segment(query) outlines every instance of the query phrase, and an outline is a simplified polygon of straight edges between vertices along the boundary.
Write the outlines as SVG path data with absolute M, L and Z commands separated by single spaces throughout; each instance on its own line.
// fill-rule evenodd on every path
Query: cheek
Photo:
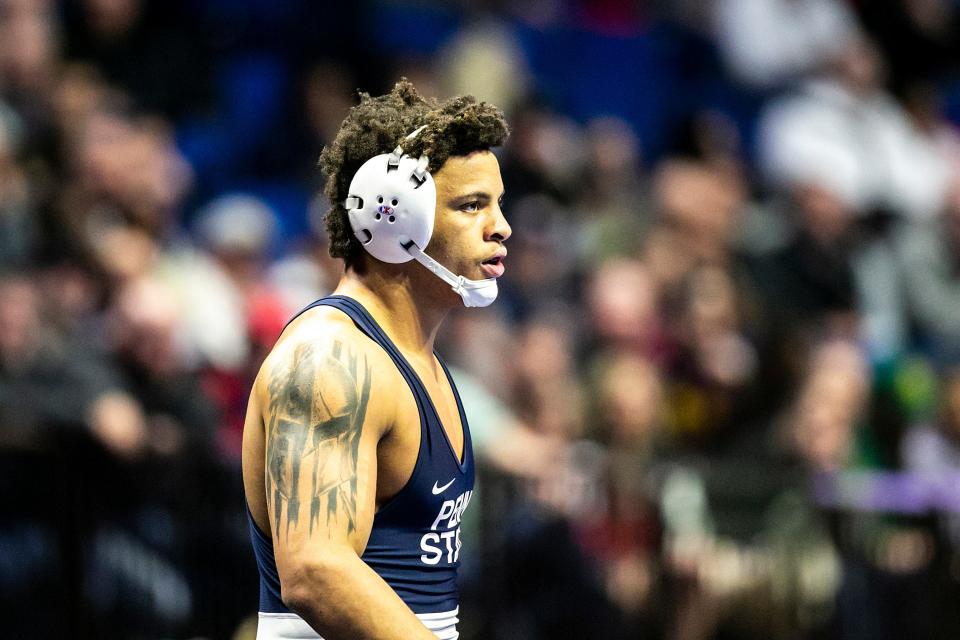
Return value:
M 441 255 L 445 255 L 448 251 L 448 236 L 444 229 L 437 225 L 435 225 L 434 230 L 429 243 L 427 252 L 433 257 L 436 258 Z
M 435 224 L 429 247 L 438 254 L 449 255 L 454 255 L 458 253 L 456 250 L 462 244 L 462 240 L 467 232 L 463 229 L 458 228 L 448 220 L 442 220 L 438 219 Z M 435 258 L 438 256 L 431 254 Z

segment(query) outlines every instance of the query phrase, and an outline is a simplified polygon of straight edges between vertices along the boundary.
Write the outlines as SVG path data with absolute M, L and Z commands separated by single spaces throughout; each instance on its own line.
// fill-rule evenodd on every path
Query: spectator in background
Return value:
M 878 209 L 915 219 L 927 219 L 941 210 L 951 175 L 949 160 L 929 133 L 918 128 L 908 115 L 883 88 L 884 64 L 875 46 L 863 34 L 845 41 L 845 47 L 834 55 L 825 73 L 803 84 L 797 94 L 776 100 L 765 110 L 760 123 L 760 149 L 762 166 L 774 185 L 789 188 L 796 185 L 815 184 L 828 188 L 852 215 L 862 215 Z
M 327 234 L 323 226 L 323 219 L 328 203 L 324 197 L 318 196 L 311 201 L 308 213 L 310 233 L 280 258 L 271 263 L 267 277 L 270 284 L 278 293 L 286 307 L 290 309 L 299 310 L 311 302 L 330 293 L 339 279 L 343 264 L 329 256 Z
M 748 84 L 763 88 L 775 88 L 819 70 L 856 35 L 855 17 L 844 3 L 831 0 L 719 0 L 715 5 L 714 21 L 721 50 L 734 77 Z
M 910 304 L 914 320 L 922 338 L 922 347 L 936 361 L 948 366 L 960 363 L 960 254 L 960 181 L 956 181 L 950 191 L 950 196 L 942 215 L 924 225 L 914 225 L 903 228 L 897 240 L 898 255 L 903 276 L 905 295 Z
M 687 275 L 697 266 L 710 264 L 732 269 L 738 257 L 733 249 L 737 226 L 746 201 L 743 180 L 736 165 L 725 158 L 691 159 L 671 158 L 662 162 L 653 179 L 653 187 L 659 219 L 649 243 L 665 242 L 674 248 L 657 251 L 656 247 L 648 246 L 647 261 L 654 273 L 666 276 L 660 282 L 663 293 L 674 298 L 666 302 L 669 311 L 675 311 L 679 303 L 678 294 Z
M 843 251 L 850 265 L 855 303 L 862 313 L 862 331 L 875 361 L 888 361 L 900 355 L 908 341 L 905 306 L 898 268 L 889 240 L 891 220 L 928 220 L 944 208 L 950 185 L 956 173 L 956 137 L 928 107 L 906 111 L 883 89 L 884 63 L 874 45 L 862 35 L 834 58 L 829 73 L 807 83 L 799 96 L 783 99 L 771 104 L 761 122 L 761 154 L 772 182 L 787 190 L 809 189 L 811 185 L 835 198 L 842 209 L 856 220 L 857 232 Z
M 616 351 L 635 352 L 661 363 L 672 354 L 674 346 L 666 329 L 660 303 L 661 289 L 650 269 L 637 259 L 622 258 L 609 260 L 598 265 L 590 275 L 584 294 L 590 315 L 589 352 Z M 682 259 L 682 254 L 672 254 Z M 664 256 L 666 262 L 670 256 Z
M 583 513 L 575 524 L 579 541 L 584 550 L 599 566 L 606 594 L 622 618 L 619 637 L 652 636 L 667 615 L 659 609 L 661 574 L 660 560 L 662 545 L 658 501 L 659 488 L 655 470 L 662 460 L 665 436 L 662 430 L 663 384 L 660 373 L 650 361 L 635 353 L 612 353 L 596 357 L 592 365 L 593 381 L 589 414 L 594 422 L 594 435 L 607 451 L 603 476 L 605 494 L 594 508 Z
M 504 168 L 505 182 L 511 185 L 510 198 L 514 203 L 524 196 L 534 194 L 544 194 L 565 205 L 572 201 L 578 188 L 584 159 L 584 149 L 581 129 L 573 120 L 555 112 L 544 106 L 534 103 L 519 109 L 512 119 L 512 131 L 510 139 L 505 148 Z
M 60 49 L 54 3 L 49 0 L 6 0 L 0 8 L 0 94 L 18 113 L 25 121 L 26 137 L 28 144 L 34 143 L 45 131 L 49 114 L 49 100 L 52 95 L 59 66 L 58 54 Z
M 836 471 L 856 463 L 857 457 L 856 441 L 858 424 L 863 417 L 870 393 L 869 371 L 861 353 L 851 342 L 835 341 L 819 346 L 811 355 L 809 367 L 790 415 L 788 435 L 791 447 L 812 471 Z
M 67 26 L 67 59 L 92 64 L 102 71 L 109 82 L 118 86 L 130 95 L 138 110 L 179 118 L 197 113 L 209 105 L 211 84 L 210 57 L 201 45 L 202 40 L 197 33 L 191 33 L 195 20 L 176 19 L 176 5 L 149 2 L 145 0 L 72 0 L 66 3 Z
M 584 414 L 581 388 L 575 369 L 574 355 L 572 349 L 575 326 L 559 312 L 546 317 L 535 317 L 525 323 L 516 343 L 514 390 L 512 401 L 523 421 L 538 433 L 565 441 L 577 439 L 584 435 Z
M 509 116 L 526 97 L 529 91 L 529 75 L 523 53 L 508 25 L 493 14 L 479 10 L 473 18 L 448 41 L 439 55 L 439 77 L 440 87 L 444 95 L 456 95 L 471 94 L 481 99 L 500 106 Z
M 50 327 L 43 321 L 39 291 L 33 279 L 25 275 L 5 274 L 0 279 L 0 392 L 3 415 L 2 427 L 8 439 L 37 443 L 63 429 L 87 430 L 99 444 L 112 454 L 122 459 L 137 458 L 147 445 L 147 432 L 141 405 L 122 388 L 117 372 L 96 352 L 66 341 L 50 331 Z
M 679 349 L 669 368 L 668 401 L 672 435 L 680 442 L 698 447 L 733 443 L 739 436 L 755 426 L 757 400 L 753 398 L 757 384 L 759 358 L 757 349 L 747 336 L 742 290 L 735 287 L 731 273 L 719 266 L 703 266 L 693 270 L 686 279 L 681 313 L 676 332 Z
M 791 201 L 793 233 L 787 244 L 752 260 L 752 271 L 765 317 L 765 325 L 770 328 L 771 356 L 776 363 L 771 374 L 780 379 L 772 385 L 782 393 L 791 388 L 802 369 L 804 356 L 811 343 L 820 335 L 854 336 L 858 328 L 857 301 L 850 255 L 852 240 L 852 213 L 834 192 L 818 184 L 796 185 Z
M 111 351 L 116 354 L 124 376 L 124 381 L 133 396 L 139 399 L 148 420 L 149 446 L 151 451 L 168 460 L 198 456 L 205 464 L 212 445 L 216 414 L 204 395 L 196 393 L 200 381 L 186 366 L 185 354 L 177 340 L 177 301 L 171 291 L 158 282 L 143 278 L 128 283 L 119 290 L 108 313 Z M 170 492 L 181 495 L 184 491 Z
M 173 291 L 156 279 L 144 278 L 125 284 L 116 294 L 108 314 L 109 335 L 126 390 L 139 400 L 145 418 L 147 437 L 143 457 L 101 479 L 105 485 L 120 481 L 125 485 L 125 501 L 113 505 L 111 524 L 99 536 L 118 536 L 147 556 L 155 555 L 161 562 L 169 564 L 169 580 L 181 581 L 185 602 L 171 621 L 214 629 L 219 625 L 231 625 L 246 609 L 232 595 L 231 578 L 222 572 L 222 563 L 239 563 L 246 554 L 246 541 L 240 517 L 242 505 L 233 487 L 237 461 L 229 447 L 229 433 L 219 432 L 217 398 L 178 341 L 179 300 Z M 163 598 L 154 603 L 153 615 L 164 617 Z M 131 578 L 119 567 L 119 583 Z M 110 565 L 111 552 L 104 549 L 104 559 Z
M 303 173 L 302 179 L 316 192 L 322 191 L 322 175 L 315 170 L 316 163 L 324 146 L 333 140 L 340 124 L 353 103 L 352 99 L 356 86 L 356 81 L 346 65 L 336 59 L 326 59 L 317 62 L 306 71 L 301 81 L 298 118 L 294 120 L 297 127 L 296 135 L 282 142 L 297 151 L 293 171 Z M 329 206 L 322 198 L 316 198 L 320 206 Z M 323 225 L 311 223 L 315 231 L 323 229 Z
M 196 237 L 218 262 L 238 288 L 245 293 L 248 298 L 257 294 L 257 290 L 263 287 L 261 279 L 277 240 L 278 222 L 267 204 L 255 196 L 239 193 L 222 195 L 207 205 L 198 217 Z
M 223 451 L 231 460 L 239 461 L 242 433 L 248 390 L 258 370 L 259 363 L 269 350 L 288 320 L 297 309 L 287 305 L 279 289 L 268 279 L 267 268 L 278 232 L 278 222 L 267 204 L 254 196 L 242 194 L 226 194 L 208 204 L 200 214 L 196 223 L 198 240 L 209 252 L 216 265 L 229 280 L 231 289 L 241 305 L 241 320 L 245 333 L 244 339 L 249 348 L 247 358 L 231 367 L 211 367 L 205 378 L 206 387 L 217 401 L 224 419 L 217 437 Z
M 25 267 L 35 255 L 38 243 L 38 230 L 36 222 L 35 200 L 28 177 L 18 161 L 22 125 L 19 116 L 10 108 L 0 102 L 0 267 Z
M 596 118 L 587 125 L 585 134 L 586 154 L 583 170 L 583 184 L 575 205 L 575 248 L 581 262 L 588 268 L 608 258 L 636 255 L 640 250 L 644 232 L 651 223 L 652 211 L 641 175 L 640 143 L 628 124 L 619 117 Z
M 567 306 L 566 300 L 574 296 L 577 262 L 572 254 L 575 243 L 574 230 L 570 227 L 570 213 L 555 200 L 543 194 L 520 197 L 511 207 L 511 225 L 518 230 L 517 242 L 512 243 L 510 252 L 512 277 L 503 287 L 504 297 L 515 317 L 523 319 L 536 315 L 538 311 L 547 308 L 563 308 Z
M 64 203 L 65 220 L 82 229 L 89 223 L 114 217 L 157 238 L 167 233 L 177 209 L 191 185 L 192 176 L 190 168 L 174 146 L 169 130 L 163 121 L 146 118 L 133 118 L 102 105 L 85 120 L 76 140 L 77 148 L 71 150 L 73 163 L 71 167 L 73 182 L 67 190 L 68 198 Z
M 858 509 L 833 515 L 833 541 L 841 555 L 843 582 L 839 584 L 837 622 L 843 637 L 857 639 L 898 637 L 937 638 L 939 622 L 934 598 L 919 595 L 929 588 L 934 550 L 932 533 L 927 522 L 872 511 L 862 506 Z M 822 345 L 812 353 L 810 367 L 801 389 L 790 423 L 792 446 L 809 472 L 835 478 L 844 471 L 874 468 L 879 464 L 878 449 L 881 444 L 878 415 L 869 408 L 878 401 L 871 389 L 870 371 L 864 354 L 850 342 L 834 341 Z

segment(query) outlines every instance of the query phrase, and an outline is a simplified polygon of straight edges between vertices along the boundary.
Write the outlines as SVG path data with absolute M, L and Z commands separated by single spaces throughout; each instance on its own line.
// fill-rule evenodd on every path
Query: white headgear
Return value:
M 375 258 L 384 262 L 398 264 L 414 259 L 450 285 L 468 307 L 483 307 L 493 303 L 498 293 L 496 278 L 473 280 L 454 274 L 424 252 L 432 236 L 436 204 L 436 187 L 428 168 L 428 157 L 422 154 L 418 160 L 404 153 L 399 144 L 392 153 L 373 156 L 358 169 L 351 182 L 345 205 L 354 234 L 367 251 Z M 414 138 L 425 127 L 421 127 L 407 136 L 407 140 Z

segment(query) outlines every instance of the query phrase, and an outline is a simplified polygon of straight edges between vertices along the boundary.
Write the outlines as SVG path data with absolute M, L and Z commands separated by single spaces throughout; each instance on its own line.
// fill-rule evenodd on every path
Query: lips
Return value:
M 503 260 L 505 256 L 505 252 L 499 253 L 493 257 L 486 260 L 481 263 L 481 268 L 488 278 L 499 278 L 505 273 L 505 266 Z

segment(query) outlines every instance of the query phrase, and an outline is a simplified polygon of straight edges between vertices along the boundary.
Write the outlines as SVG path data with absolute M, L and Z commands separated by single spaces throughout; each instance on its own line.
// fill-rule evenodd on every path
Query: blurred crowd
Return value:
M 500 156 L 513 235 L 497 305 L 451 316 L 438 349 L 454 365 L 482 465 L 463 574 L 462 638 L 864 639 L 943 638 L 960 635 L 960 313 L 960 11 L 951 0 L 681 0 L 540 0 L 464 2 L 377 0 L 333 4 L 296 0 L 0 0 L 0 477 L 0 607 L 6 637 L 161 638 L 251 638 L 257 591 L 240 490 L 239 449 L 247 393 L 262 359 L 293 312 L 335 287 L 341 267 L 327 256 L 316 158 L 361 90 L 380 94 L 405 75 L 426 95 L 473 94 L 503 107 L 514 132 Z

